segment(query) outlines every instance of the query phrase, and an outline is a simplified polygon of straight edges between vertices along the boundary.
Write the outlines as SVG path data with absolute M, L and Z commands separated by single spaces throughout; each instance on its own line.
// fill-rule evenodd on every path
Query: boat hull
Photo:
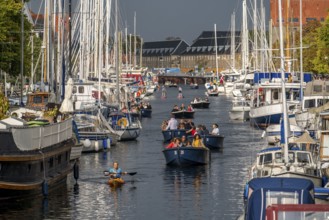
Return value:
M 184 166 L 201 165 L 205 165 L 209 163 L 210 161 L 210 153 L 209 149 L 205 148 L 185 147 L 181 147 L 183 148 L 174 148 L 162 150 L 166 160 L 166 164 L 170 166 Z
M 223 148 L 224 136 L 222 135 L 205 135 L 200 137 L 204 138 L 203 139 L 203 141 L 206 147 L 210 149 L 218 149 Z
M 141 130 L 141 128 L 137 127 L 138 128 L 134 128 L 128 127 L 129 128 L 118 130 L 116 130 L 116 131 L 119 136 L 118 141 L 130 141 L 135 140 L 139 137 Z
M 191 106 L 194 108 L 200 109 L 203 108 L 209 108 L 210 102 L 191 102 Z
M 177 119 L 193 119 L 194 117 L 194 111 L 175 111 L 177 112 L 172 112 L 172 113 L 175 117 Z
M 152 115 L 152 110 L 150 109 L 141 109 L 141 117 L 145 117 L 150 118 Z
M 176 129 L 178 130 L 168 130 L 162 131 L 162 132 L 164 139 L 165 144 L 166 142 L 170 142 L 173 138 L 177 137 L 180 138 L 185 135 L 186 137 L 186 131 L 188 130 L 180 130 Z
M 231 120 L 242 120 L 244 121 L 249 120 L 249 116 L 250 108 L 245 110 L 243 109 L 233 109 L 230 111 L 229 112 L 229 116 Z

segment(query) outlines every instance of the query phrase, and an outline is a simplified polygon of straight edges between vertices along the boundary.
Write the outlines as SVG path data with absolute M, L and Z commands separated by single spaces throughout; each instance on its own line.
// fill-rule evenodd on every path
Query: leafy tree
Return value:
M 20 0 L 1 0 L 0 3 L 0 61 L 0 68 L 12 76 L 17 76 L 20 72 L 21 54 L 20 44 L 21 46 L 21 14 L 22 4 Z M 28 44 L 29 37 L 32 25 L 24 18 L 24 71 L 25 75 L 30 73 L 30 69 L 31 59 L 30 50 Z
M 328 16 L 325 21 L 321 26 L 321 27 L 317 29 L 317 37 L 315 42 L 317 43 L 318 47 L 318 49 L 314 58 L 312 61 L 314 65 L 314 69 L 319 73 L 329 73 L 329 16 Z

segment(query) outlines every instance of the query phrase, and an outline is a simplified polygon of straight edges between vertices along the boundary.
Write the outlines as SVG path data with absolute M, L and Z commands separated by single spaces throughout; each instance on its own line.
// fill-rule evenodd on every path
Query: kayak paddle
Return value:
M 138 173 L 136 172 L 129 172 L 125 173 L 127 172 L 122 172 L 122 174 L 127 174 L 132 176 L 136 174 Z M 114 174 L 116 173 L 111 173 L 108 171 L 103 171 L 103 172 L 105 176 L 109 176 L 110 174 Z

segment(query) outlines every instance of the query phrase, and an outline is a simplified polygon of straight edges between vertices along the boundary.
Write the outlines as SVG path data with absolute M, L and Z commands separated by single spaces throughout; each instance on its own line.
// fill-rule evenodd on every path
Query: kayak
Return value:
M 120 187 L 126 182 L 121 178 L 116 178 L 114 179 L 109 179 L 108 184 L 112 187 Z

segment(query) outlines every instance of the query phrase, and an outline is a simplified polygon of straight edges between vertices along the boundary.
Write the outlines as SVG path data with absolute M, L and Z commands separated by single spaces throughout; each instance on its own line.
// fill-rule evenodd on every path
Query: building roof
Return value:
M 189 45 L 183 40 L 168 40 L 166 41 L 144 42 L 143 47 L 143 56 L 163 56 L 178 55 L 182 54 Z
M 185 52 L 183 53 L 184 55 L 203 54 L 215 54 L 216 50 L 215 45 L 215 35 L 214 31 L 203 31 L 190 47 L 187 47 Z M 216 33 L 217 49 L 218 54 L 229 54 L 231 49 L 231 32 L 229 31 L 217 31 Z M 240 31 L 236 31 L 235 34 L 235 49 L 240 43 Z

